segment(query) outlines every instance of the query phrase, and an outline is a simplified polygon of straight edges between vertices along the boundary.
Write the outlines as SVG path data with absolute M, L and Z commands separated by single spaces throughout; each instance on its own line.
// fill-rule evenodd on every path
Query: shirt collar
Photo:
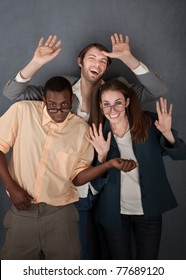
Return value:
M 81 106 L 82 102 L 81 89 L 81 78 L 72 86 L 73 92 L 77 97 L 80 103 Z M 101 85 L 105 83 L 102 79 L 101 81 Z

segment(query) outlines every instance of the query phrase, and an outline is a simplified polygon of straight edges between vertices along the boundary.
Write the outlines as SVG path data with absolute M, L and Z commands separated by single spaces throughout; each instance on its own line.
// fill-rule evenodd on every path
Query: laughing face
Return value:
M 105 55 L 102 54 L 100 50 L 95 47 L 91 47 L 86 53 L 82 63 L 79 60 L 78 63 L 81 69 L 81 74 L 87 81 L 92 82 L 96 82 L 100 80 L 107 69 L 108 59 Z

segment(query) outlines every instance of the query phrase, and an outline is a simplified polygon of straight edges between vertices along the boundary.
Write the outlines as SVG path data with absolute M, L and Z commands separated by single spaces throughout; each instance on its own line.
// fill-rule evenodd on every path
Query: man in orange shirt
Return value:
M 78 213 L 73 203 L 78 200 L 78 194 L 75 185 L 81 185 L 106 172 L 109 168 L 113 167 L 123 170 L 129 170 L 136 167 L 135 162 L 116 159 L 107 162 L 94 168 L 90 167 L 93 157 L 93 148 L 85 136 L 88 132 L 88 126 L 86 122 L 76 115 L 71 113 L 72 101 L 73 99 L 72 88 L 68 80 L 62 77 L 56 77 L 49 79 L 45 85 L 43 101 L 24 101 L 13 104 L 5 114 L 0 119 L 0 176 L 12 201 L 12 205 L 5 217 L 4 222 L 6 230 L 6 237 L 4 245 L 1 252 L 1 259 L 41 259 L 43 254 L 46 259 L 80 259 L 80 247 L 78 229 Z M 7 165 L 5 154 L 9 152 L 11 148 L 13 148 L 9 165 Z

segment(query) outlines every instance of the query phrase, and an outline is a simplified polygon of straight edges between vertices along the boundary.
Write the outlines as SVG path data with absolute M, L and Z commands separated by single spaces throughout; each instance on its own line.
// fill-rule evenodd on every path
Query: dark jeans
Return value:
M 92 232 L 91 235 L 94 235 L 94 231 L 96 230 L 94 223 L 91 216 L 91 210 L 96 200 L 97 196 L 92 194 L 90 190 L 86 198 L 80 198 L 78 202 L 75 203 L 75 205 L 79 213 L 79 224 L 78 222 L 79 228 L 79 232 L 81 247 L 81 259 L 84 260 L 92 259 L 90 250 L 89 249 L 89 240 L 92 238 L 89 238 L 88 233 L 91 231 L 87 229 L 88 222 L 88 220 L 90 225 L 90 219 L 91 221 L 91 228 Z
M 103 259 L 129 260 L 131 259 L 148 260 L 157 259 L 159 250 L 161 236 L 162 224 L 162 215 L 159 216 L 147 218 L 142 215 L 121 215 L 121 230 L 114 230 L 106 228 L 101 225 L 99 230 L 101 239 L 102 247 L 102 251 Z

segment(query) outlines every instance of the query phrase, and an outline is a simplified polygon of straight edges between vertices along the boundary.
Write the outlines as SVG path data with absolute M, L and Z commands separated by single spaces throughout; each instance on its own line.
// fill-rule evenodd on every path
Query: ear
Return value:
M 75 94 L 73 94 L 72 97 L 72 103 L 73 103 L 75 96 Z
M 42 100 L 44 103 L 46 107 L 46 99 L 43 95 Z
M 78 66 L 81 68 L 82 67 L 81 58 L 79 56 L 77 59 Z
M 99 104 L 101 113 L 104 115 L 103 108 L 101 102 Z
M 125 108 L 127 108 L 128 107 L 130 103 L 130 99 L 128 97 L 126 101 Z

